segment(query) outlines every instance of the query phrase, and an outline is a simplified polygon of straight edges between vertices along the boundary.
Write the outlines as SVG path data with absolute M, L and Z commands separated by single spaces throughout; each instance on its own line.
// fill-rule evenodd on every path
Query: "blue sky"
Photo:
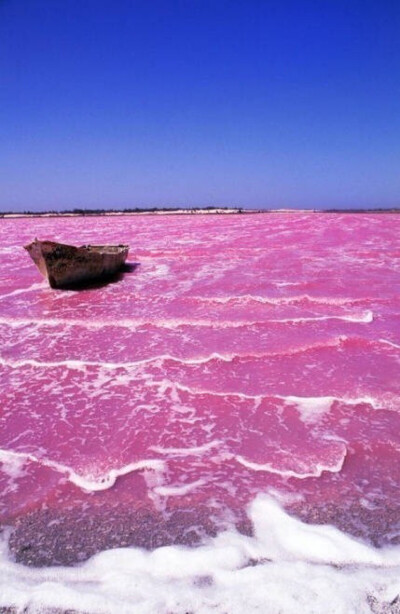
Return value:
M 78 207 L 195 206 L 221 205 L 263 208 L 286 207 L 304 208 L 400 206 L 400 1 L 358 0 L 185 0 L 0 0 L 0 211 L 62 209 Z

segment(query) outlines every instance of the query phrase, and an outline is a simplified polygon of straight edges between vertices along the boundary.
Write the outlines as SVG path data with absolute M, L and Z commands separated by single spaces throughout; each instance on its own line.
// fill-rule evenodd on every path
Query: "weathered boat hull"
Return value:
M 48 280 L 51 288 L 60 288 L 77 285 L 91 281 L 107 279 L 121 269 L 126 260 L 129 250 L 129 246 L 125 245 L 84 246 L 78 247 L 51 241 L 40 241 L 36 240 L 25 247 L 38 269 Z

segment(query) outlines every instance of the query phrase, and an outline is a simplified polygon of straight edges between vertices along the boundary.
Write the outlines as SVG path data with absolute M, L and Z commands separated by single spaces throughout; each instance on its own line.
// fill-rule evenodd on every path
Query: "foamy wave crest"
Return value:
M 201 455 L 217 447 L 222 443 L 220 440 L 215 440 L 201 446 L 190 447 L 186 448 L 175 448 L 169 447 L 151 446 L 149 449 L 154 452 L 161 454 L 166 454 L 170 456 L 182 456 L 197 455 Z
M 72 359 L 57 361 L 40 361 L 36 359 L 20 359 L 16 360 L 3 358 L 0 357 L 0 365 L 17 369 L 23 367 L 30 366 L 36 368 L 54 368 L 63 367 L 78 370 L 83 370 L 87 367 L 99 367 L 110 370 L 119 369 L 130 369 L 153 363 L 160 363 L 168 361 L 189 365 L 198 365 L 217 360 L 224 362 L 231 362 L 236 359 L 247 359 L 252 358 L 257 359 L 269 356 L 279 356 L 283 354 L 282 352 L 263 352 L 251 354 L 246 353 L 240 354 L 239 353 L 223 354 L 216 352 L 204 356 L 189 358 L 180 358 L 169 354 L 157 355 L 136 361 L 110 362 L 83 360 L 76 360 Z M 317 344 L 293 349 L 289 352 L 283 352 L 291 354 L 299 353 L 313 349 L 318 349 L 322 347 L 335 347 L 338 343 L 327 343 L 321 344 Z
M 268 320 L 269 322 L 280 323 L 288 323 L 309 322 L 331 320 L 340 320 L 357 323 L 371 323 L 373 320 L 373 313 L 371 310 L 367 310 L 359 314 L 337 315 L 315 316 L 309 317 L 287 318 L 282 319 Z
M 302 397 L 290 395 L 289 396 L 281 397 L 285 402 L 295 405 L 300 415 L 301 419 L 304 423 L 313 423 L 319 420 L 324 414 L 329 412 L 334 402 L 339 402 L 348 405 L 359 405 L 366 404 L 376 409 L 380 408 L 382 405 L 378 400 L 369 396 L 352 398 L 350 397 L 325 396 L 317 397 Z
M 10 451 L 10 450 L 0 449 L 0 463 L 10 464 L 13 459 L 20 461 L 37 463 L 43 466 L 48 467 L 64 475 L 67 479 L 85 492 L 95 492 L 109 489 L 114 485 L 118 477 L 126 475 L 135 471 L 146 470 L 150 470 L 158 473 L 162 473 L 166 467 L 162 460 L 154 459 L 142 460 L 137 462 L 131 463 L 117 469 L 112 469 L 102 474 L 94 475 L 89 473 L 83 475 L 78 473 L 68 466 L 49 459 L 39 457 L 31 453 Z
M 165 379 L 161 381 L 152 380 L 152 385 L 156 385 L 164 390 L 171 389 L 181 390 L 194 395 L 203 395 L 220 396 L 225 398 L 234 397 L 253 400 L 258 403 L 265 399 L 278 399 L 284 401 L 285 403 L 297 405 L 300 415 L 304 411 L 303 418 L 308 418 L 307 413 L 313 411 L 317 405 L 322 407 L 321 411 L 325 412 L 329 410 L 335 401 L 349 405 L 356 405 L 367 404 L 371 406 L 375 409 L 386 407 L 386 403 L 390 401 L 394 402 L 398 397 L 385 397 L 385 403 L 371 396 L 354 397 L 348 396 L 333 396 L 305 397 L 290 395 L 282 395 L 270 393 L 252 395 L 251 394 L 235 391 L 214 391 L 209 389 L 191 386 Z
M 52 368 L 63 367 L 73 369 L 81 370 L 87 367 L 99 367 L 110 370 L 123 368 L 128 369 L 137 367 L 151 363 L 158 362 L 171 361 L 189 365 L 194 364 L 202 364 L 217 359 L 225 362 L 229 362 L 238 355 L 234 354 L 222 354 L 215 352 L 206 356 L 189 358 L 180 358 L 168 354 L 158 355 L 136 361 L 114 362 L 109 362 L 71 359 L 59 361 L 39 361 L 35 359 L 20 359 L 16 360 L 0 358 L 0 365 L 15 368 L 30 366 L 37 368 Z
M 310 295 L 304 294 L 292 296 L 278 297 L 271 297 L 246 294 L 247 295 L 229 296 L 216 296 L 212 297 L 198 296 L 190 296 L 198 302 L 225 304 L 233 303 L 246 304 L 254 302 L 255 303 L 275 305 L 288 305 L 307 302 L 308 303 L 320 305 L 336 305 L 338 306 L 353 305 L 367 302 L 373 299 L 365 298 L 335 297 L 315 297 Z
M 400 344 L 397 344 L 389 340 L 383 339 L 379 339 L 379 341 L 380 343 L 388 345 L 396 349 L 400 349 Z
M 160 486 L 155 486 L 153 489 L 154 494 L 164 497 L 183 496 L 202 486 L 206 484 L 206 480 L 200 479 L 194 482 L 186 484 L 180 484 Z
M 347 453 L 346 446 L 342 443 L 340 446 L 340 455 L 330 463 L 317 463 L 313 464 L 312 462 L 306 464 L 297 460 L 297 469 L 283 468 L 278 468 L 271 463 L 264 463 L 262 464 L 253 462 L 240 455 L 234 457 L 237 462 L 247 468 L 257 472 L 262 471 L 282 476 L 288 478 L 305 479 L 313 477 L 320 477 L 324 471 L 325 472 L 337 473 L 341 471 Z
M 24 288 L 19 288 L 8 293 L 4 294 L 0 294 L 0 300 L 3 300 L 5 298 L 31 292 L 40 289 L 48 289 L 48 287 L 47 282 L 43 281 L 41 282 L 35 283 L 28 287 Z
M 226 531 L 197 548 L 170 546 L 148 551 L 132 548 L 117 549 L 103 552 L 75 568 L 27 568 L 13 562 L 8 558 L 6 536 L 2 536 L 0 544 L 0 607 L 12 606 L 31 613 L 46 608 L 112 614 L 164 614 L 190 612 L 197 614 L 255 614 L 261 612 L 273 614 L 372 614 L 396 613 L 390 607 L 400 592 L 400 548 L 373 549 L 330 526 L 305 524 L 289 515 L 269 496 L 259 495 L 250 507 L 250 515 L 256 533 L 252 538 L 233 531 Z
M 15 256 L 16 250 L 21 249 L 21 246 L 19 245 L 13 245 L 15 246 L 1 247 L 0 248 L 0 254 L 10 254 L 14 256 Z
M 214 352 L 204 355 L 188 357 L 181 357 L 170 354 L 163 354 L 151 356 L 134 361 L 116 362 L 74 359 L 44 361 L 33 358 L 11 359 L 0 357 L 0 365 L 5 367 L 18 368 L 29 366 L 36 368 L 55 368 L 62 367 L 79 370 L 83 370 L 87 367 L 99 367 L 103 369 L 130 369 L 153 363 L 174 362 L 186 365 L 199 365 L 214 361 L 231 362 L 236 360 L 261 359 L 269 357 L 291 356 L 307 352 L 329 348 L 336 348 L 354 342 L 370 347 L 381 345 L 395 348 L 400 347 L 393 343 L 382 339 L 376 340 L 371 340 L 360 337 L 349 337 L 345 335 L 340 336 L 323 342 L 319 342 L 296 346 L 279 351 L 241 352 Z
M 231 320 L 227 319 L 221 320 L 206 318 L 172 318 L 168 319 L 164 318 L 157 319 L 139 318 L 107 320 L 78 320 L 63 318 L 48 318 L 44 319 L 0 317 L 0 324 L 6 324 L 11 327 L 15 328 L 28 325 L 49 326 L 79 326 L 89 329 L 98 330 L 107 327 L 112 327 L 133 329 L 149 325 L 155 325 L 159 328 L 175 329 L 184 326 L 193 326 L 213 328 L 236 328 L 244 326 L 260 325 L 271 323 L 292 323 L 313 322 L 331 320 L 339 320 L 357 323 L 371 323 L 373 320 L 373 313 L 370 309 L 359 313 L 343 315 L 333 315 L 275 319 L 239 319 Z

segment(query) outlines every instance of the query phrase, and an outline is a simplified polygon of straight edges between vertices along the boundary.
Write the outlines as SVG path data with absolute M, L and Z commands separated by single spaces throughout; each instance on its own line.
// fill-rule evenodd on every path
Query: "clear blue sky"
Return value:
M 337 0 L 0 0 L 0 210 L 37 210 L 82 207 L 189 206 L 228 205 L 251 207 L 290 207 L 303 208 L 400 206 L 400 0 Z

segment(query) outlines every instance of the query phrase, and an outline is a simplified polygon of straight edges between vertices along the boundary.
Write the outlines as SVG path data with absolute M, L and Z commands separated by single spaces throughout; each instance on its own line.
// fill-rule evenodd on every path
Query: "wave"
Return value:
M 143 365 L 160 362 L 171 361 L 189 365 L 206 363 L 212 360 L 220 360 L 226 362 L 231 362 L 237 355 L 224 355 L 217 353 L 213 353 L 205 357 L 193 358 L 187 359 L 179 358 L 169 354 L 159 355 L 135 361 L 115 362 L 92 361 L 80 360 L 44 361 L 39 361 L 35 359 L 19 359 L 15 360 L 0 358 L 0 365 L 15 368 L 30 366 L 38 368 L 52 368 L 63 367 L 80 370 L 90 367 L 98 367 L 111 370 L 118 369 L 129 369 L 139 367 Z
M 13 245 L 15 246 L 1 247 L 0 248 L 0 253 L 3 254 L 12 254 L 14 257 L 16 252 L 16 251 L 21 249 L 21 246 L 19 245 Z
M 302 397 L 290 395 L 285 397 L 280 397 L 288 403 L 295 405 L 302 421 L 307 424 L 311 424 L 319 420 L 322 416 L 330 411 L 334 402 L 339 402 L 348 405 L 356 406 L 365 404 L 370 406 L 374 409 L 378 409 L 383 405 L 375 399 L 369 396 L 353 398 L 349 397 L 322 396 L 320 397 Z
M 159 328 L 165 328 L 174 329 L 186 326 L 193 326 L 214 328 L 236 328 L 244 326 L 264 325 L 270 323 L 302 323 L 333 320 L 339 320 L 357 323 L 371 323 L 374 319 L 372 310 L 368 310 L 355 314 L 299 317 L 276 319 L 258 319 L 218 320 L 207 318 L 172 318 L 168 319 L 164 318 L 157 319 L 139 318 L 107 320 L 84 320 L 61 318 L 48 318 L 44 319 L 13 317 L 0 317 L 0 324 L 5 324 L 15 328 L 28 325 L 49 326 L 77 326 L 96 330 L 111 327 L 134 329 L 148 325 L 155 325 Z
M 217 397 L 225 399 L 236 399 L 255 402 L 257 408 L 264 401 L 269 400 L 273 402 L 277 400 L 289 405 L 294 405 L 299 414 L 301 420 L 306 424 L 316 422 L 326 413 L 330 411 L 334 402 L 352 406 L 367 405 L 373 409 L 398 412 L 400 397 L 394 393 L 383 392 L 382 396 L 374 397 L 367 395 L 360 396 L 342 395 L 327 395 L 312 397 L 276 394 L 272 391 L 253 394 L 232 390 L 225 390 L 217 391 L 209 388 L 180 383 L 165 378 L 161 380 L 151 379 L 146 385 L 157 387 L 159 392 L 163 394 L 169 390 L 175 395 L 178 391 L 195 396 L 204 396 Z
M 157 486 L 153 488 L 152 492 L 156 495 L 163 497 L 184 496 L 190 492 L 206 484 L 206 480 L 200 479 L 194 482 L 186 484 L 181 484 L 161 486 Z
M 216 352 L 201 356 L 196 356 L 185 358 L 176 356 L 172 354 L 162 354 L 136 360 L 119 362 L 73 359 L 46 361 L 30 358 L 12 359 L 0 357 L 0 365 L 16 369 L 28 366 L 36 368 L 54 368 L 63 367 L 71 369 L 81 370 L 87 367 L 97 367 L 109 370 L 120 369 L 130 369 L 153 363 L 173 362 L 185 365 L 199 365 L 214 361 L 231 362 L 239 360 L 257 360 L 270 357 L 294 356 L 298 354 L 330 348 L 346 347 L 357 344 L 369 348 L 382 345 L 392 347 L 396 349 L 400 346 L 390 341 L 383 339 L 376 340 L 359 337 L 351 337 L 344 335 L 326 341 L 293 347 L 284 351 L 256 352 L 250 353 L 228 352 L 224 353 Z
M 367 297 L 360 298 L 344 297 L 318 297 L 305 294 L 281 297 L 270 297 L 258 295 L 245 294 L 236 296 L 214 296 L 210 297 L 194 295 L 190 296 L 190 300 L 194 300 L 201 303 L 215 303 L 219 304 L 238 303 L 249 303 L 253 302 L 257 303 L 275 305 L 289 305 L 306 302 L 311 304 L 337 306 L 355 305 L 362 304 L 366 302 L 387 302 L 392 299 L 386 299 Z
M 373 313 L 370 309 L 360 314 L 338 315 L 317 316 L 307 317 L 288 318 L 278 319 L 272 319 L 268 320 L 269 322 L 280 323 L 290 323 L 309 322 L 329 320 L 341 320 L 350 322 L 361 323 L 370 323 L 374 320 Z
M 153 446 L 150 447 L 149 450 L 161 454 L 167 454 L 170 456 L 178 456 L 199 455 L 203 454 L 214 448 L 219 446 L 222 442 L 219 440 L 215 440 L 201 446 L 196 446 L 184 448 Z
M 390 346 L 396 349 L 400 349 L 400 345 L 393 342 L 389 340 L 383 339 L 379 339 L 378 341 L 383 344 L 389 345 Z
M 301 348 L 296 348 L 289 352 L 284 352 L 258 353 L 250 354 L 246 353 L 242 354 L 235 353 L 229 354 L 223 354 L 214 352 L 205 356 L 189 358 L 181 358 L 168 354 L 158 355 L 134 361 L 114 362 L 110 362 L 68 359 L 59 361 L 41 361 L 34 359 L 19 359 L 15 360 L 11 359 L 0 358 L 0 365 L 3 366 L 17 369 L 23 367 L 29 366 L 37 368 L 55 368 L 62 367 L 79 370 L 85 369 L 87 367 L 97 367 L 109 370 L 120 369 L 130 369 L 153 363 L 160 363 L 169 361 L 179 363 L 185 365 L 198 365 L 207 363 L 216 360 L 224 362 L 231 362 L 239 359 L 258 359 L 268 357 L 287 355 L 292 355 L 323 347 L 337 347 L 335 343 L 330 344 L 329 343 Z
M 280 400 L 291 405 L 296 405 L 301 416 L 302 414 L 305 420 L 309 419 L 309 415 L 311 411 L 310 406 L 315 407 L 318 403 L 324 407 L 324 411 L 329 411 L 333 403 L 336 402 L 354 406 L 368 404 L 374 409 L 379 409 L 388 407 L 377 399 L 370 396 L 353 397 L 349 396 L 326 396 L 306 397 L 290 395 L 282 395 L 270 393 L 262 394 L 251 394 L 235 391 L 216 391 L 195 387 L 165 379 L 162 380 L 154 380 L 147 385 L 154 385 L 159 387 L 164 391 L 169 389 L 173 389 L 188 393 L 192 395 L 207 395 L 228 398 L 232 397 L 247 400 L 251 400 L 260 403 L 265 399 Z
M 335 614 L 339 612 L 363 614 L 382 614 L 397 611 L 389 605 L 395 602 L 400 590 L 400 547 L 391 547 L 378 550 L 363 543 L 331 526 L 306 524 L 288 514 L 277 501 L 268 494 L 258 495 L 249 508 L 249 517 L 254 527 L 254 537 L 243 535 L 233 530 L 225 531 L 196 548 L 169 546 L 147 551 L 137 548 L 120 548 L 102 552 L 76 567 L 27 568 L 10 560 L 7 548 L 7 532 L 0 538 L 0 606 L 16 606 L 20 611 L 69 610 L 93 614 L 107 610 L 108 614 L 191 612 L 195 614 L 244 614 L 255 614 L 261 611 L 271 614 Z
M 47 283 L 42 281 L 42 282 L 35 283 L 28 287 L 24 288 L 19 288 L 5 294 L 0 294 L 0 300 L 14 296 L 34 291 L 38 289 L 44 289 L 48 288 Z
M 247 468 L 257 472 L 261 471 L 275 474 L 283 477 L 300 479 L 304 479 L 316 477 L 320 477 L 323 472 L 337 473 L 341 471 L 347 454 L 346 446 L 340 441 L 342 450 L 340 455 L 336 462 L 331 464 L 316 463 L 313 469 L 309 468 L 301 470 L 278 468 L 270 463 L 264 463 L 262 464 L 251 461 L 240 455 L 234 457 L 237 462 Z
M 144 371 L 143 375 L 146 379 L 146 386 L 158 388 L 160 392 L 164 393 L 168 390 L 185 392 L 191 395 L 207 395 L 224 398 L 237 398 L 245 400 L 250 400 L 260 403 L 265 399 L 280 400 L 290 405 L 295 405 L 304 423 L 311 423 L 319 420 L 321 416 L 330 410 L 334 401 L 348 405 L 368 405 L 375 409 L 390 409 L 394 400 L 386 395 L 383 401 L 368 395 L 353 397 L 349 395 L 325 395 L 313 397 L 290 395 L 274 394 L 273 391 L 254 394 L 237 391 L 225 390 L 218 391 L 207 387 L 174 381 L 166 377 L 159 379 L 156 373 L 151 374 Z M 299 353 L 331 347 L 339 347 L 344 343 L 349 343 L 355 341 L 365 344 L 366 348 L 372 347 L 378 342 L 366 340 L 361 338 L 348 338 L 342 336 L 334 343 L 317 344 L 295 349 L 289 352 L 266 353 L 254 354 L 223 354 L 215 353 L 202 357 L 186 359 L 179 358 L 172 355 L 162 355 L 131 362 L 106 362 L 75 360 L 55 361 L 40 361 L 33 359 L 23 359 L 15 360 L 0 358 L 0 365 L 14 369 L 29 367 L 41 369 L 59 368 L 61 367 L 85 372 L 87 368 L 93 367 L 108 371 L 121 370 L 137 372 L 138 377 L 142 376 L 141 368 L 150 365 L 162 368 L 163 364 L 167 362 L 184 365 L 202 365 L 216 360 L 231 363 L 236 360 L 254 360 L 285 355 L 291 356 Z M 380 339 L 379 343 L 391 348 L 397 345 Z M 179 449 L 167 448 L 164 453 L 174 453 L 179 454 Z M 197 448 L 188 448 L 187 453 L 197 453 Z M 151 449 L 162 454 L 164 449 L 160 449 Z M 186 453 L 182 448 L 182 454 Z
M 45 467 L 48 467 L 66 476 L 67 479 L 85 492 L 95 492 L 110 489 L 115 483 L 117 478 L 136 471 L 148 470 L 160 473 L 164 472 L 165 466 L 164 461 L 157 459 L 148 459 L 128 464 L 117 469 L 112 469 L 102 474 L 94 475 L 89 473 L 85 474 L 79 474 L 69 466 L 44 458 L 42 458 L 32 453 L 24 452 L 17 452 L 12 450 L 0 449 L 0 462 L 9 466 L 14 459 L 21 467 L 21 460 L 24 464 L 27 462 L 33 462 Z

